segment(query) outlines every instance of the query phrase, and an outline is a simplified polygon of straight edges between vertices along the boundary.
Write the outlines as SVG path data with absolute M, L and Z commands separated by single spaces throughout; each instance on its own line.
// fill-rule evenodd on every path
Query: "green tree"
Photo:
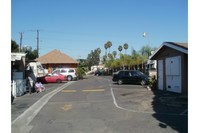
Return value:
M 125 49 L 125 53 L 126 55 L 126 51 L 128 48 L 128 44 L 126 42 L 123 46 L 123 48 Z
M 113 42 L 109 41 L 107 43 L 109 50 L 109 54 L 110 52 L 110 48 L 112 47 L 112 43 Z
M 95 65 L 99 65 L 100 57 L 100 51 L 102 51 L 98 48 L 96 49 L 93 51 L 93 49 L 89 55 L 88 53 L 87 60 L 87 65 L 90 69 L 90 67 Z
M 112 54 L 114 58 L 116 58 L 117 52 L 115 51 L 113 51 Z
M 97 52 L 100 56 L 101 52 L 101 49 L 99 48 L 97 48 Z
M 107 56 L 105 54 L 103 57 L 103 63 L 105 63 L 107 59 Z
M 17 41 L 11 40 L 11 52 L 19 52 L 19 45 L 15 42 Z
M 27 47 L 25 46 L 23 47 L 22 47 L 21 51 L 22 53 L 26 53 L 26 58 L 29 60 L 33 60 L 37 58 L 37 50 L 36 49 L 32 50 L 32 48 L 28 50 L 30 51 L 27 51 Z M 19 45 L 15 42 L 17 41 L 11 40 L 11 52 L 19 52 Z
M 106 51 L 105 53 L 106 57 L 107 55 L 108 43 L 108 42 L 104 44 L 104 47 Z
M 80 67 L 78 67 L 77 70 L 77 78 L 79 79 L 83 79 L 84 74 L 85 76 L 85 72 L 84 68 Z
M 150 53 L 156 49 L 157 48 L 153 48 L 148 45 L 144 46 L 143 46 L 140 51 L 141 55 L 146 56 L 147 58 L 152 54 Z
M 123 49 L 124 48 L 120 45 L 119 44 L 118 51 L 120 52 L 121 54 L 121 52 Z

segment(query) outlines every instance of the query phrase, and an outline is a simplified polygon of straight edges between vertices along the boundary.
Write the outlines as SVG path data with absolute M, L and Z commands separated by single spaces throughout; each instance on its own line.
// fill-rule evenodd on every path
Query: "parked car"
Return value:
M 52 75 L 60 74 L 65 75 L 68 81 L 76 80 L 77 78 L 76 72 L 75 68 L 61 68 L 54 70 L 52 73 Z
M 37 80 L 38 82 L 47 83 L 60 83 L 67 80 L 66 78 L 67 77 L 61 74 L 51 75 L 52 74 L 48 75 L 50 74 L 47 75 L 43 77 L 38 77 Z
M 95 76 L 105 76 L 109 75 L 108 72 L 109 71 L 101 70 L 96 70 L 94 73 Z
M 149 77 L 141 72 L 142 71 L 134 70 L 121 70 L 119 71 L 118 71 L 114 73 L 113 72 L 113 76 L 112 81 L 116 82 L 120 85 L 124 83 L 140 84 L 143 86 L 148 84 L 149 80 Z

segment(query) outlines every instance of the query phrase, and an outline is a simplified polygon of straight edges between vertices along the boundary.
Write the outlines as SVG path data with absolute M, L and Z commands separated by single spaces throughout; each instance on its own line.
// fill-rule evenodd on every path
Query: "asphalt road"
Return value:
M 45 93 L 35 94 L 39 97 L 35 97 L 24 109 L 23 107 L 23 103 L 19 104 L 18 102 L 24 102 L 19 100 L 14 102 L 16 104 L 11 106 L 21 105 L 24 112 L 19 112 L 16 107 L 12 111 L 12 133 L 180 133 L 187 133 L 188 127 L 187 110 L 187 106 L 171 107 L 160 103 L 158 99 L 158 93 L 146 89 L 138 85 L 118 85 L 112 82 L 110 77 L 100 77 L 92 76 L 85 79 L 66 83 L 49 87 Z

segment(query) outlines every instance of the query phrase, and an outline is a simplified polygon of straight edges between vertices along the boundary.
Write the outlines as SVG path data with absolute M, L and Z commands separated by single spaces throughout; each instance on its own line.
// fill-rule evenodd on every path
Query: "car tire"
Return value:
M 71 80 L 73 79 L 71 75 L 69 75 L 68 77 L 67 75 L 67 80 L 69 81 L 73 81 Z
M 57 83 L 61 83 L 62 81 L 59 79 L 56 80 Z
M 146 81 L 145 80 L 141 80 L 140 84 L 143 86 L 147 85 L 146 84 Z
M 118 80 L 118 85 L 120 85 L 124 82 L 121 80 L 122 79 Z

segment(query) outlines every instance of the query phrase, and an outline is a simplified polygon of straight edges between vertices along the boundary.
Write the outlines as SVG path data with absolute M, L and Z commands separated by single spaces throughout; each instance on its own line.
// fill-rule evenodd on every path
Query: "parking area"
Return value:
M 160 91 L 156 90 L 156 91 L 149 90 L 145 87 L 139 86 L 141 85 L 136 85 L 124 84 L 120 85 L 110 82 L 111 93 L 113 98 L 114 103 L 117 108 L 129 111 L 141 113 L 159 114 L 170 115 L 187 115 L 188 111 L 187 98 L 182 97 L 178 94 L 169 92 Z

